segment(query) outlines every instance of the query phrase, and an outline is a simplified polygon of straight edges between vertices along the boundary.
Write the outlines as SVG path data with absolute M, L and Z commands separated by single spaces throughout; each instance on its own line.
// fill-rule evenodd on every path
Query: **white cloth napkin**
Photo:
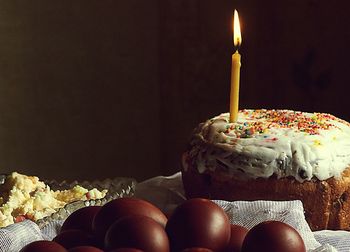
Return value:
M 282 202 L 268 201 L 238 201 L 234 202 L 222 201 L 213 201 L 224 208 L 230 219 L 231 223 L 242 225 L 249 228 L 265 220 L 275 220 L 282 221 L 294 227 L 301 235 L 306 245 L 308 252 L 350 252 L 350 232 L 342 231 L 331 231 L 327 230 L 323 231 L 312 232 L 305 220 L 303 208 L 301 201 L 286 201 Z M 181 173 L 177 173 L 172 176 L 167 177 L 159 176 L 140 183 L 136 187 L 135 196 L 149 201 L 156 205 L 165 212 L 170 211 L 185 200 L 181 177 Z M 5 228 L 0 228 L 0 252 L 17 252 L 24 246 L 32 241 L 45 239 L 50 240 L 57 235 L 63 221 L 59 221 L 51 222 L 41 229 L 33 222 L 27 220 L 11 225 Z
M 290 225 L 297 230 L 303 239 L 306 247 L 308 251 L 313 251 L 322 245 L 318 242 L 317 242 L 310 228 L 305 220 L 303 208 L 301 201 L 281 201 L 277 202 L 267 201 L 251 201 L 253 202 L 243 201 L 230 202 L 224 201 L 214 201 L 225 210 L 229 217 L 231 223 L 243 226 L 249 229 L 264 221 L 271 220 L 281 221 Z
M 25 220 L 25 221 L 8 226 L 5 228 L 0 228 L 0 252 L 17 252 L 28 243 L 38 240 L 43 240 L 41 231 L 38 226 L 33 222 L 29 220 Z

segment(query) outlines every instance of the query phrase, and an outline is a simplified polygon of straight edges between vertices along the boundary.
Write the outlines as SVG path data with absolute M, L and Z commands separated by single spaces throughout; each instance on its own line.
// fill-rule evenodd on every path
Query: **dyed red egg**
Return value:
M 163 226 L 150 217 L 139 215 L 130 215 L 122 218 L 117 221 L 111 225 L 106 234 L 105 239 L 105 249 L 109 251 L 113 249 L 122 248 L 135 248 L 146 251 L 169 252 L 169 241 L 166 233 Z
M 176 251 L 180 251 L 186 248 L 197 247 L 201 247 L 210 249 L 214 251 L 220 251 L 227 247 L 230 237 L 230 223 L 228 217 L 222 208 L 213 202 L 207 199 L 195 198 L 186 201 L 175 209 L 166 226 L 166 231 L 169 237 L 171 248 Z
M 20 252 L 67 252 L 67 251 L 64 247 L 57 243 L 52 241 L 41 240 L 39 241 L 35 241 L 27 245 L 20 250 Z
M 214 252 L 210 249 L 204 248 L 195 247 L 193 248 L 188 248 L 181 251 L 182 252 Z
M 73 230 L 67 230 L 58 234 L 53 240 L 54 241 L 58 243 L 67 249 L 68 249 L 79 246 L 94 246 L 95 242 L 94 237 L 90 234 L 84 231 L 80 230 L 76 230 L 72 229 Z
M 242 252 L 260 252 L 263 247 L 264 251 L 275 252 L 305 252 L 306 250 L 305 245 L 300 235 L 294 228 L 289 225 L 282 222 L 276 221 L 267 221 L 259 224 L 253 227 L 247 234 L 244 240 L 242 247 Z
M 231 227 L 231 231 L 230 240 L 227 246 L 223 251 L 224 252 L 240 252 L 242 247 L 243 242 L 245 237 L 248 232 L 248 229 L 244 227 L 237 225 L 231 224 L 230 227 Z
M 109 252 L 143 252 L 143 251 L 138 249 L 132 248 L 119 248 L 117 249 L 112 250 Z
M 97 212 L 101 209 L 101 206 L 90 206 L 82 208 L 81 208 L 75 211 L 67 217 L 62 226 L 60 232 L 61 232 L 72 229 L 78 229 L 83 230 L 87 232 L 92 232 L 92 221 Z
M 140 199 L 134 198 L 120 198 L 111 201 L 104 205 L 100 210 L 95 216 L 92 224 L 93 232 L 98 239 L 98 240 L 103 241 L 105 234 L 110 225 L 122 217 L 133 214 L 142 215 L 152 218 L 163 226 L 165 226 L 167 219 L 160 209 L 148 202 Z
M 75 247 L 68 250 L 68 252 L 102 252 L 104 251 L 100 249 L 95 247 L 89 246 L 77 246 L 79 247 Z

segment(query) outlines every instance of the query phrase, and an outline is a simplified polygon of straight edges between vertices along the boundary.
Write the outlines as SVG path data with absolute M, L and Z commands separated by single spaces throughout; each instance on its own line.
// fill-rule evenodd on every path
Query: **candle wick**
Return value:
M 238 37 L 234 44 L 234 50 L 235 52 L 239 50 L 241 45 L 240 39 Z

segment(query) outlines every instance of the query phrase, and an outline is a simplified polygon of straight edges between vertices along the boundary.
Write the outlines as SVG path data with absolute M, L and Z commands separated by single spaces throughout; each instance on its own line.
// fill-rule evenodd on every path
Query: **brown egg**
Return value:
M 119 249 L 115 249 L 108 252 L 143 252 L 143 251 L 138 249 L 132 248 L 117 248 Z
M 120 248 L 130 247 L 135 248 L 146 251 L 166 252 L 170 251 L 169 246 L 169 241 L 166 233 L 163 226 L 157 222 L 153 219 L 149 217 L 141 215 L 129 215 L 120 219 L 114 223 L 112 225 L 108 230 L 105 237 L 105 249 L 108 251 L 113 249 Z
M 39 241 L 35 241 L 27 245 L 20 250 L 20 252 L 67 252 L 67 251 L 64 247 L 57 243 L 52 241 L 41 240 Z
M 204 248 L 194 247 L 192 248 L 187 248 L 181 251 L 182 252 L 214 252 L 210 249 Z
M 248 229 L 244 227 L 237 225 L 231 224 L 230 227 L 231 227 L 231 231 L 230 240 L 227 246 L 223 251 L 224 252 L 240 252 L 245 237 L 248 232 Z
M 282 222 L 276 221 L 267 221 L 259 224 L 252 228 L 247 234 L 244 240 L 242 247 L 242 252 L 261 252 L 264 247 L 264 251 L 275 252 L 305 252 L 306 250 L 304 243 L 300 235 L 294 228 L 289 225 Z
M 92 232 L 92 221 L 97 212 L 101 209 L 101 206 L 89 206 L 77 210 L 70 214 L 63 224 L 60 231 L 61 232 L 72 229 L 78 229 L 83 230 L 90 233 Z
M 67 249 L 68 249 L 79 246 L 93 246 L 96 244 L 93 236 L 85 231 L 76 229 L 77 230 L 71 229 L 73 230 L 67 230 L 58 234 L 53 240 L 54 241 L 58 243 Z
M 68 250 L 68 252 L 102 252 L 104 251 L 100 249 L 95 247 L 89 246 L 77 246 L 79 247 L 75 247 Z
M 186 248 L 197 247 L 201 247 L 210 249 L 214 251 L 220 251 L 226 247 L 230 238 L 230 225 L 228 217 L 222 208 L 208 199 L 195 198 L 186 201 L 175 209 L 166 226 L 166 231 L 169 237 L 171 248 L 176 251 L 180 251 Z
M 103 241 L 106 232 L 110 225 L 122 217 L 133 214 L 142 215 L 147 216 L 153 219 L 165 227 L 167 220 L 166 216 L 162 213 L 160 209 L 148 202 L 140 199 L 134 198 L 120 198 L 109 202 L 103 206 L 93 219 L 92 228 L 93 226 L 93 232 L 99 241 Z

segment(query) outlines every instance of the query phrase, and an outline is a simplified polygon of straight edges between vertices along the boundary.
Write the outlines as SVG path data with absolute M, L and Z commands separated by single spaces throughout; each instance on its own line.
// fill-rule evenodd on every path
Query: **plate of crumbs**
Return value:
M 44 227 L 48 223 L 55 220 L 63 220 L 73 212 L 83 207 L 96 205 L 101 206 L 110 201 L 117 198 L 133 196 L 136 184 L 136 179 L 125 177 L 118 177 L 101 180 L 87 181 L 74 181 L 70 182 L 66 181 L 48 180 L 41 181 L 38 177 L 21 174 L 17 172 L 11 172 L 13 173 L 0 175 L 0 228 L 28 219 L 37 223 L 40 228 Z

